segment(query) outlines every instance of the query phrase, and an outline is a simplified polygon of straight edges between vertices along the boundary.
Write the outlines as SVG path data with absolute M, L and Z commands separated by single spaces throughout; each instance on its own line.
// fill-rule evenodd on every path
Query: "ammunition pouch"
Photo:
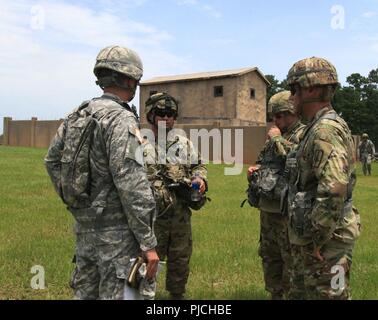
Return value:
M 315 198 L 315 192 L 297 192 L 292 200 L 289 199 L 289 204 L 288 208 L 289 220 L 290 225 L 295 231 L 296 235 L 303 237 L 307 236 L 310 229 L 312 225 L 310 216 L 314 206 Z M 344 218 L 350 215 L 353 210 L 353 202 L 351 198 L 348 198 L 344 203 L 341 213 L 340 219 L 342 222 Z
M 152 189 L 154 196 L 156 204 L 157 210 L 157 217 L 164 215 L 169 209 L 177 203 L 177 201 L 175 193 L 165 186 L 164 182 L 160 180 L 155 180 L 152 184 Z
M 288 214 L 288 195 L 289 189 L 287 183 L 284 188 L 283 188 L 281 192 L 280 203 L 280 211 L 283 216 L 287 216 Z
M 253 207 L 259 208 L 260 195 L 259 182 L 259 175 L 257 171 L 256 171 L 252 173 L 252 174 L 248 179 L 249 183 L 248 188 L 246 191 L 248 199 L 248 203 Z M 242 203 L 241 207 L 243 207 L 246 200 Z
M 349 199 L 344 202 L 344 206 L 342 211 L 342 215 L 341 218 L 343 218 L 349 215 L 348 214 L 353 211 L 353 203 L 352 199 Z
M 286 182 L 281 173 L 281 169 L 264 168 L 259 170 L 259 182 L 260 194 L 264 197 L 269 200 L 280 200 L 282 191 L 286 186 Z
M 301 237 L 305 236 L 311 228 L 311 222 L 310 217 L 315 200 L 315 192 L 297 192 L 291 200 L 289 196 L 288 210 L 290 227 L 291 226 L 297 235 Z

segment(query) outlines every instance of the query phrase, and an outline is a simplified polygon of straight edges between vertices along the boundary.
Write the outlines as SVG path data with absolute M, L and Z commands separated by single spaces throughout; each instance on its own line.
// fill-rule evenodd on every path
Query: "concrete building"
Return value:
M 166 92 L 175 97 L 179 102 L 179 113 L 177 121 L 178 125 L 207 125 L 216 127 L 223 126 L 266 126 L 266 93 L 269 82 L 258 68 L 244 68 L 233 70 L 201 73 L 163 77 L 158 77 L 142 82 L 140 86 L 140 111 L 142 125 L 147 122 L 144 113 L 144 107 L 145 103 L 151 94 L 158 92 Z

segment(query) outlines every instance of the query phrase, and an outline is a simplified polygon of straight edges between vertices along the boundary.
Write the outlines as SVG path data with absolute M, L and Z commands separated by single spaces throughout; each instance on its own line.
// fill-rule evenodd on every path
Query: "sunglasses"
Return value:
M 169 118 L 171 117 L 175 117 L 176 116 L 176 112 L 171 110 L 156 110 L 155 113 L 155 115 L 163 118 L 166 116 Z

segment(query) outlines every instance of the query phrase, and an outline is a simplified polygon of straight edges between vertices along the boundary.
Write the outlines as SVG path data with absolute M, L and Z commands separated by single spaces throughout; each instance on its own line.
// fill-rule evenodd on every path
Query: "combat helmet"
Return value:
M 289 112 L 293 114 L 295 114 L 295 107 L 292 100 L 291 99 L 291 95 L 290 91 L 282 91 L 278 93 L 277 93 L 270 98 L 268 105 L 268 112 L 273 115 L 282 112 Z
M 133 79 L 139 82 L 143 75 L 143 65 L 141 60 L 137 53 L 132 50 L 125 47 L 115 46 L 110 46 L 101 50 L 97 57 L 93 72 L 98 79 L 97 84 L 103 88 L 110 85 L 115 84 L 123 88 L 123 85 L 118 82 L 117 75 L 120 74 Z M 109 70 L 114 72 L 108 72 L 105 76 L 102 74 L 102 70 Z
M 161 93 L 156 93 L 154 94 L 146 101 L 145 106 L 145 110 L 144 110 L 147 117 L 148 122 L 152 124 L 154 124 L 154 116 L 161 111 L 165 110 L 166 111 L 168 110 L 172 112 L 174 117 L 176 118 L 178 114 L 178 103 L 176 99 L 175 99 L 170 95 L 164 92 L 159 92 Z
M 306 88 L 316 86 L 335 86 L 339 85 L 337 72 L 335 67 L 328 61 L 322 58 L 316 57 L 311 57 L 299 61 L 295 63 L 289 71 L 287 77 L 287 81 L 289 86 L 298 85 L 303 88 Z
M 364 139 L 364 140 L 369 138 L 368 134 L 367 133 L 363 133 L 362 135 L 362 139 Z

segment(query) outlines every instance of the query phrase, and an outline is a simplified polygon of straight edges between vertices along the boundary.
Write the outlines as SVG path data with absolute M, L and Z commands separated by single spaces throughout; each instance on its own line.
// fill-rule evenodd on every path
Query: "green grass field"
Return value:
M 73 267 L 71 262 L 74 248 L 74 239 L 72 231 L 73 220 L 56 194 L 44 169 L 43 160 L 46 150 L 40 149 L 15 148 L 0 146 L 0 299 L 72 299 L 72 294 L 68 284 Z M 257 254 L 259 234 L 259 220 L 258 211 L 246 205 L 242 210 L 239 205 L 243 199 L 246 186 L 245 174 L 238 176 L 223 176 L 223 166 L 209 165 L 210 193 L 212 200 L 203 211 L 193 213 L 193 235 L 194 247 L 187 295 L 189 299 L 269 299 L 264 289 L 260 259 Z M 378 165 L 374 164 L 372 177 L 363 177 L 359 166 L 358 171 L 358 180 L 354 195 L 355 203 L 362 216 L 363 230 L 355 250 L 352 273 L 352 291 L 354 299 L 378 299 L 378 211 L 377 207 L 378 193 Z M 33 290 L 30 285 L 33 275 L 30 269 L 35 265 L 41 265 L 45 268 L 46 290 Z M 167 299 L 167 294 L 164 290 L 164 275 L 160 279 L 157 299 Z

